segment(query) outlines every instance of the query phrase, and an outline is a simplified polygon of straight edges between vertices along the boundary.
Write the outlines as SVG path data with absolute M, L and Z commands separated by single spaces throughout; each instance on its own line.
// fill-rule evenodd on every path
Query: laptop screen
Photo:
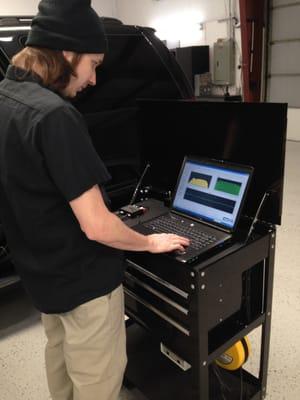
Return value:
M 243 166 L 232 165 L 225 162 L 211 161 L 207 160 L 203 161 L 186 158 L 184 161 L 179 178 L 176 191 L 173 202 L 172 209 L 179 212 L 209 223 L 215 225 L 231 230 L 235 227 L 252 173 L 252 168 Z

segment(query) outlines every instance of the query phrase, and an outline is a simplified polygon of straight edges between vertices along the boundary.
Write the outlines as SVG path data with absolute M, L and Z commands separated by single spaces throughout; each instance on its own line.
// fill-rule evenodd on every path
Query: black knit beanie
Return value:
M 38 7 L 39 11 L 37 15 L 33 18 L 30 31 L 25 45 L 35 47 L 43 47 L 56 50 L 60 50 L 73 51 L 77 53 L 104 53 L 107 48 L 107 43 L 103 24 L 100 18 L 91 6 L 91 0 L 41 0 Z

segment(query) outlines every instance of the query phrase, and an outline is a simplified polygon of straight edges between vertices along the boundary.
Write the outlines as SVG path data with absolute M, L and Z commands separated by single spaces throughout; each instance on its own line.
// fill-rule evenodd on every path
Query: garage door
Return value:
M 300 108 L 300 1 L 292 0 L 271 0 L 270 18 L 268 70 L 267 91 L 267 101 L 278 102 L 289 102 L 289 107 L 296 108 Z

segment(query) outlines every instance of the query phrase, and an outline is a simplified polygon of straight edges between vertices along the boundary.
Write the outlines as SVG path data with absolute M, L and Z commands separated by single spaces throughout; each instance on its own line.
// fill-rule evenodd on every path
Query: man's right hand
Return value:
M 190 245 L 189 240 L 174 234 L 154 234 L 147 236 L 134 231 L 128 227 L 114 214 L 109 211 L 105 204 L 99 187 L 95 185 L 74 200 L 70 201 L 70 205 L 79 223 L 82 230 L 86 235 L 88 239 L 92 240 L 117 249 L 133 251 L 148 251 L 154 253 L 159 253 L 175 251 L 184 251 L 184 247 Z
M 148 236 L 149 244 L 149 252 L 154 253 L 161 253 L 174 251 L 178 250 L 179 251 L 184 251 L 185 247 L 189 246 L 190 242 L 189 239 L 173 234 L 162 233 L 160 234 L 152 234 Z

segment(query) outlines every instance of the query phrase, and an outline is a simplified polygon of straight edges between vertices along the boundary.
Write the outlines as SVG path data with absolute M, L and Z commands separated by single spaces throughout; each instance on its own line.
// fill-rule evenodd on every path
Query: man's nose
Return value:
M 90 85 L 95 86 L 96 84 L 96 73 L 94 70 L 94 72 L 90 78 L 89 83 Z

